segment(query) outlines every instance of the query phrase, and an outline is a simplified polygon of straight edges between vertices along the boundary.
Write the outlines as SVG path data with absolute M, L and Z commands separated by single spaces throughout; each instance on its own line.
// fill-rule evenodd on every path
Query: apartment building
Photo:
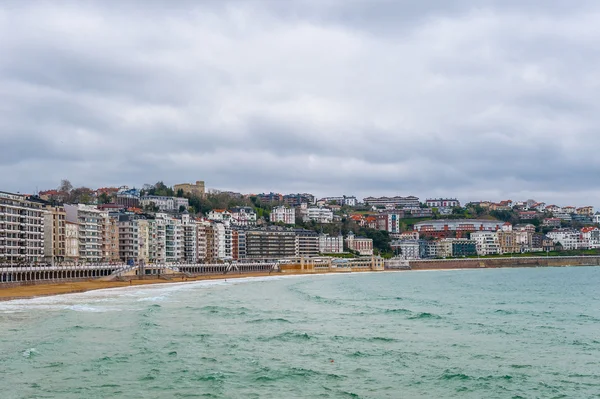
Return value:
M 346 206 L 353 207 L 357 205 L 357 200 L 355 196 L 346 196 L 344 195 L 340 197 L 327 197 L 321 198 L 318 202 L 317 200 L 317 205 L 323 205 L 334 204 L 342 206 Z
M 103 261 L 103 219 L 107 216 L 107 212 L 101 211 L 93 206 L 82 204 L 65 204 L 64 206 L 66 213 L 66 221 L 78 224 L 79 254 L 79 260 L 82 262 L 98 262 Z
M 291 224 L 295 224 L 295 209 L 285 206 L 277 206 L 272 209 L 270 216 L 270 221 L 273 223 L 283 222 L 283 223 L 291 225 Z
M 125 214 L 123 215 L 119 215 L 117 223 L 118 230 L 119 250 L 119 257 L 124 262 L 138 262 L 140 242 L 139 241 L 138 221 L 136 215 Z
M 44 261 L 53 264 L 59 263 L 65 260 L 66 242 L 66 213 L 63 207 L 46 206 L 46 212 L 44 215 Z
M 41 202 L 27 200 L 25 196 L 4 192 L 0 192 L 0 260 L 4 262 L 13 263 L 17 262 L 21 263 L 32 263 L 44 261 L 44 217 L 46 210 Z
M 246 227 L 251 226 L 255 226 L 257 221 L 257 217 L 256 213 L 252 207 L 235 207 L 231 209 L 231 224 L 237 226 L 242 226 Z
M 65 221 L 65 262 L 74 263 L 79 262 L 79 225 L 76 223 Z
M 426 205 L 430 208 L 449 208 L 460 207 L 460 202 L 455 198 L 435 198 L 431 199 L 426 199 Z
M 378 229 L 387 231 L 393 234 L 398 234 L 401 232 L 400 227 L 400 221 L 404 215 L 402 211 L 402 213 L 396 212 L 384 212 L 376 215 Z
M 502 252 L 499 242 L 497 233 L 489 231 L 479 231 L 471 233 L 470 237 L 476 244 L 476 248 L 477 254 L 481 256 L 490 255 L 501 254 Z
M 323 223 L 325 224 L 333 222 L 333 212 L 331 209 L 323 207 L 308 207 L 306 208 L 300 208 L 305 212 L 304 221 L 313 221 L 317 223 Z
M 209 212 L 206 217 L 210 220 L 212 221 L 219 222 L 227 224 L 231 223 L 232 216 L 231 212 L 228 211 L 224 209 L 214 209 Z
M 343 245 L 344 241 L 342 235 L 335 236 L 331 236 L 328 234 L 320 234 L 319 237 L 319 253 L 326 254 L 343 253 Z
M 185 212 L 181 217 L 183 229 L 183 258 L 185 262 L 194 263 L 198 262 L 198 230 L 195 219 L 190 217 L 189 213 Z
M 153 206 L 157 207 L 160 212 L 170 212 L 177 211 L 183 206 L 186 210 L 189 206 L 189 200 L 185 198 L 149 195 L 151 196 L 144 196 L 140 198 L 140 203 L 142 207 Z
M 108 214 L 104 212 L 102 223 L 102 234 L 103 238 L 102 243 L 102 256 L 105 261 L 112 262 L 116 262 L 120 261 L 118 227 L 117 223 L 118 221 L 116 217 L 112 217 Z
M 292 231 L 251 230 L 246 232 L 246 256 L 250 259 L 275 259 L 292 258 L 297 256 L 297 247 L 296 234 Z
M 388 206 L 392 208 L 398 208 L 402 209 L 409 208 L 418 208 L 420 205 L 419 198 L 414 196 L 403 197 L 399 196 L 393 197 L 368 197 L 363 199 L 364 203 L 371 206 Z
M 296 256 L 305 257 L 313 257 L 319 255 L 319 236 L 316 232 L 308 230 L 300 229 L 294 230 L 296 238 Z
M 553 240 L 553 242 L 562 246 L 563 250 L 572 250 L 579 249 L 584 247 L 582 235 L 580 231 L 573 229 L 568 229 L 558 229 L 547 233 L 548 237 Z
M 401 240 L 392 241 L 391 246 L 394 251 L 404 259 L 413 260 L 421 258 L 420 253 L 421 253 L 419 240 L 409 239 L 405 239 Z

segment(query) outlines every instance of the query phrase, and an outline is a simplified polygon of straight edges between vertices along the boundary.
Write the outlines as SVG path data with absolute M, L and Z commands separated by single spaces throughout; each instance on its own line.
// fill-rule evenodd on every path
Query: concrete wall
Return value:
M 440 269 L 489 268 L 512 267 L 545 267 L 568 266 L 595 266 L 600 265 L 600 256 L 583 256 L 581 257 L 531 257 L 499 258 L 465 259 L 437 260 L 418 260 L 409 262 L 410 266 L 413 270 Z

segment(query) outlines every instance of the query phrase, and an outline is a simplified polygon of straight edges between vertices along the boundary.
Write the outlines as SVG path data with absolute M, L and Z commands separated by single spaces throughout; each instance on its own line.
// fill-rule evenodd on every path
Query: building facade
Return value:
M 46 210 L 41 202 L 27 200 L 25 196 L 4 192 L 0 192 L 0 258 L 3 262 L 12 263 L 32 263 L 44 261 L 44 217 Z

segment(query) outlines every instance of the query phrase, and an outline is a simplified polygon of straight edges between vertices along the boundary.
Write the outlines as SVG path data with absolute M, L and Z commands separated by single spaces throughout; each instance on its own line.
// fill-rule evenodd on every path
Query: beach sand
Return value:
M 155 279 L 149 279 L 125 281 L 106 281 L 92 280 L 73 282 L 55 283 L 31 285 L 17 286 L 5 288 L 0 288 L 0 301 L 30 298 L 44 296 L 83 292 L 93 290 L 122 287 L 155 284 L 160 284 L 179 283 L 187 281 L 196 281 L 220 279 L 230 279 L 250 277 L 281 275 L 281 273 L 259 273 L 207 275 L 194 277 L 186 277 L 182 280 L 181 277 L 174 277 L 170 280 L 154 278 Z M 297 273 L 285 273 L 285 275 L 295 274 Z

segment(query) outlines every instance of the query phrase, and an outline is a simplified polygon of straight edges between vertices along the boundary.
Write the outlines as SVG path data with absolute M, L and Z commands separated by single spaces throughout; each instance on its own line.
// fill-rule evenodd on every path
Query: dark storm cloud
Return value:
M 355 194 L 359 196 L 392 194 L 451 195 L 466 200 L 534 197 L 549 202 L 600 205 L 600 191 L 596 187 L 600 164 L 595 155 L 600 143 L 597 91 L 599 80 L 600 5 L 592 1 L 476 1 L 321 0 L 287 1 L 232 0 L 228 1 L 68 2 L 3 2 L 0 13 L 0 189 L 19 192 L 55 187 L 61 178 L 69 178 L 77 185 L 97 186 L 206 180 L 209 187 L 248 192 L 269 191 L 310 191 L 320 195 Z

